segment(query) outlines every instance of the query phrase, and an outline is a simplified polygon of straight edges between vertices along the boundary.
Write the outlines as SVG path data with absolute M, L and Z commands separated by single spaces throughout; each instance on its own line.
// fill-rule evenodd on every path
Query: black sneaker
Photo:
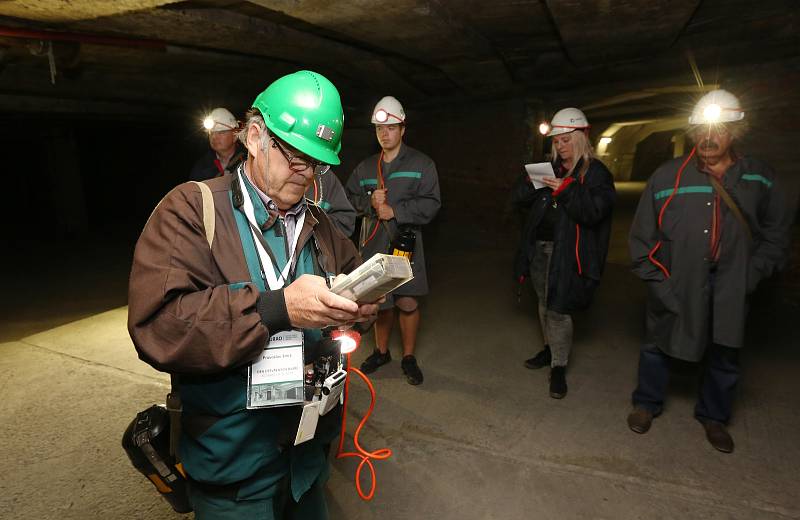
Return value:
M 551 369 L 549 391 L 551 397 L 557 399 L 563 398 L 567 393 L 567 385 L 565 377 L 566 366 L 556 366 Z
M 551 351 L 549 345 L 545 345 L 545 348 L 534 356 L 533 358 L 527 359 L 524 363 L 525 367 L 531 369 L 537 369 L 542 368 L 546 366 L 550 366 L 552 359 L 551 355 Z
M 369 355 L 362 364 L 360 368 L 363 373 L 368 374 L 373 372 L 383 365 L 391 361 L 391 356 L 389 351 L 382 353 L 377 349 L 375 349 L 372 354 Z
M 401 364 L 402 369 L 407 378 L 408 383 L 412 385 L 420 385 L 423 381 L 423 375 L 417 363 L 416 358 L 412 355 L 408 355 L 403 357 Z

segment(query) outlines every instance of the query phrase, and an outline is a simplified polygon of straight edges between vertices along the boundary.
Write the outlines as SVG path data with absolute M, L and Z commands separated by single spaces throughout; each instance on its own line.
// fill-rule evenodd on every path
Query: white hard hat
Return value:
M 709 92 L 702 97 L 695 106 L 689 120 L 689 124 L 696 125 L 735 122 L 744 119 L 744 112 L 737 97 L 725 90 L 720 89 Z
M 405 123 L 406 115 L 400 102 L 394 96 L 385 96 L 377 103 L 373 111 L 371 120 L 372 124 L 400 124 Z
M 211 111 L 211 112 L 203 121 L 203 125 L 206 131 L 213 132 L 232 130 L 238 129 L 238 123 L 232 113 L 226 109 L 221 107 L 218 107 Z
M 586 129 L 590 126 L 584 113 L 580 109 L 570 107 L 559 110 L 553 117 L 550 123 L 550 130 L 547 134 L 548 137 L 571 132 L 580 129 Z

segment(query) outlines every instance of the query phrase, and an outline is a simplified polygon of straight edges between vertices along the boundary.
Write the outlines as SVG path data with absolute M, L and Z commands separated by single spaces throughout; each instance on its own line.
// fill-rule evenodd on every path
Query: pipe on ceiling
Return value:
M 77 42 L 98 45 L 139 48 L 145 48 L 160 51 L 166 51 L 166 45 L 163 41 L 147 39 L 138 39 L 82 33 L 37 30 L 12 27 L 0 26 L 0 36 L 32 40 L 61 41 Z

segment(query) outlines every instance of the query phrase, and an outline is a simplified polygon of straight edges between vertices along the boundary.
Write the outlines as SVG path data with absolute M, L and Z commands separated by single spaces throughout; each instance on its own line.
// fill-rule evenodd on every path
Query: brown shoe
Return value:
M 650 411 L 640 406 L 635 406 L 628 416 L 627 421 L 629 428 L 636 433 L 640 434 L 644 434 L 650 429 L 654 415 Z
M 705 419 L 698 419 L 704 427 L 707 439 L 712 446 L 719 451 L 725 453 L 730 453 L 734 451 L 734 442 L 731 436 L 728 432 L 726 426 L 722 423 L 716 421 Z

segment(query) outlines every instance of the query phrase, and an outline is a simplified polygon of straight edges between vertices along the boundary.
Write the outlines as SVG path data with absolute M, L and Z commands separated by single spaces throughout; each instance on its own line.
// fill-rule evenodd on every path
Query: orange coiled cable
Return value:
M 356 489 L 359 495 L 363 500 L 368 501 L 373 498 L 377 486 L 375 470 L 371 459 L 384 460 L 392 455 L 391 449 L 384 448 L 369 452 L 362 448 L 359 442 L 359 437 L 361 430 L 366 423 L 373 411 L 376 400 L 376 393 L 372 384 L 366 375 L 358 369 L 350 366 L 350 356 L 348 353 L 346 362 L 347 371 L 359 375 L 365 382 L 370 392 L 371 398 L 369 409 L 361 420 L 354 433 L 353 440 L 356 452 L 344 452 L 343 448 L 346 429 L 346 416 L 349 391 L 349 376 L 345 382 L 340 441 L 336 458 L 355 457 L 362 459 L 357 468 L 355 476 Z M 361 485 L 361 472 L 364 466 L 368 466 L 371 474 L 372 482 L 369 493 L 365 494 Z

